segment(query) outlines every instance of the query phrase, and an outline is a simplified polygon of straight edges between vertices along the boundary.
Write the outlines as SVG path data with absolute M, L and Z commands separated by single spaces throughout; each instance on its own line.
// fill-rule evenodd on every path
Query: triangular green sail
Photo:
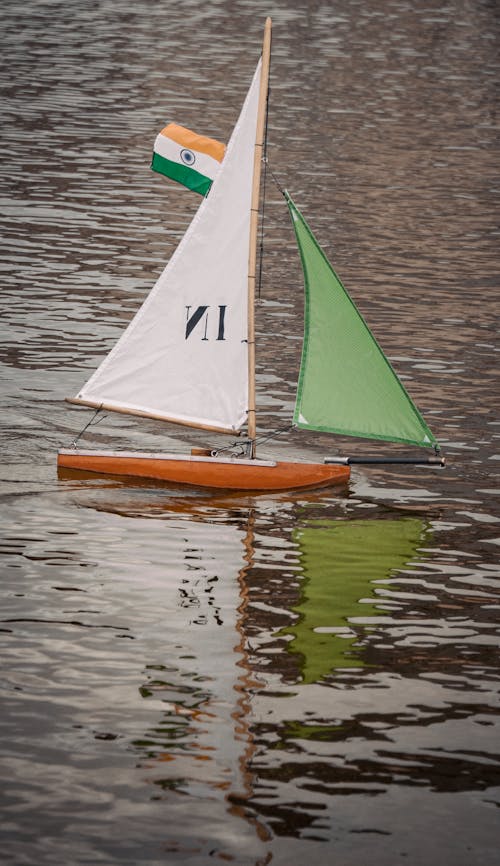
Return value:
M 304 272 L 305 292 L 305 332 L 294 422 L 300 428 L 430 447 L 438 444 L 327 259 L 303 217 L 289 196 L 285 194 L 294 227 Z
M 384 599 L 375 597 L 376 582 L 389 579 L 419 557 L 418 549 L 428 542 L 428 528 L 417 518 L 336 521 L 326 520 L 309 521 L 306 525 L 295 530 L 293 537 L 300 550 L 300 562 L 303 569 L 300 602 L 292 608 L 300 616 L 296 622 L 280 631 L 279 635 L 290 635 L 292 639 L 286 649 L 301 656 L 302 682 L 308 683 L 316 682 L 334 669 L 364 667 L 363 648 L 360 644 L 360 633 L 376 624 L 364 625 L 365 620 L 387 613 L 380 605 Z M 356 632 L 349 632 L 349 625 L 355 626 Z

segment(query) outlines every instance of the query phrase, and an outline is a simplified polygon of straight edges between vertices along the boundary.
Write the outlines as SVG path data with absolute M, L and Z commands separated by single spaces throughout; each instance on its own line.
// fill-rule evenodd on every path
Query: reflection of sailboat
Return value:
M 119 475 L 147 477 L 199 486 L 244 490 L 278 490 L 346 483 L 350 469 L 337 460 L 314 463 L 265 460 L 256 458 L 255 353 L 254 299 L 256 272 L 257 221 L 270 59 L 271 21 L 267 19 L 262 54 L 240 116 L 219 168 L 216 155 L 213 184 L 165 271 L 118 343 L 71 403 L 163 420 L 234 435 L 246 423 L 249 440 L 242 446 L 188 454 L 98 451 L 65 449 L 59 452 L 58 464 L 62 467 Z M 437 448 L 436 441 L 338 279 L 292 199 L 285 193 L 303 266 L 306 288 L 305 335 L 294 422 L 300 428 Z M 196 159 L 195 152 L 182 146 L 183 172 L 190 171 Z M 175 132 L 186 144 L 186 131 L 176 126 Z M 409 462 L 438 462 L 437 458 Z
M 293 609 L 300 616 L 297 622 L 281 631 L 281 635 L 291 635 L 293 639 L 288 646 L 289 650 L 303 656 L 302 675 L 304 684 L 315 682 L 336 668 L 352 668 L 364 666 L 357 647 L 358 636 L 350 624 L 350 618 L 380 614 L 373 596 L 373 582 L 385 579 L 402 568 L 414 558 L 424 536 L 424 526 L 421 520 L 413 517 L 397 520 L 314 521 L 295 531 L 294 538 L 299 547 L 301 565 L 304 571 L 301 602 Z M 367 603 L 368 598 L 373 599 L 373 603 Z

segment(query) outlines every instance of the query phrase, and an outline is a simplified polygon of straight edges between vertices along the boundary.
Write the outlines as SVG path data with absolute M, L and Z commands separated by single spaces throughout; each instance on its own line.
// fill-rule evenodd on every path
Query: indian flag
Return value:
M 225 145 L 213 139 L 195 133 L 177 124 L 169 123 L 156 137 L 151 167 L 155 171 L 163 174 L 170 178 L 203 195 L 207 194 L 224 156 Z

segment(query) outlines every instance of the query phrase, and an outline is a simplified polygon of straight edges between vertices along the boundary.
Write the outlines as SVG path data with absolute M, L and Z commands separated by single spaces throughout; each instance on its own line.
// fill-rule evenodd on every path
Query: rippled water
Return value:
M 500 773 L 498 718 L 499 505 L 498 268 L 498 6 L 491 2 L 312 2 L 158 3 L 8 2 L 3 3 L 1 218 L 2 232 L 2 517 L 1 698 L 2 812 L 0 862 L 19 864 L 263 864 L 496 864 Z M 71 442 L 90 416 L 62 402 L 75 393 L 120 333 L 182 236 L 198 202 L 149 170 L 152 141 L 169 119 L 227 141 L 256 63 L 265 14 L 274 20 L 269 156 L 273 172 L 290 190 L 436 435 L 449 459 L 446 471 L 373 469 L 355 472 L 348 491 L 258 497 L 220 496 L 98 479 L 55 476 L 55 451 Z M 284 427 L 290 418 L 300 351 L 303 288 L 291 228 L 280 196 L 268 178 L 264 278 L 258 316 L 258 397 L 261 430 Z M 184 438 L 182 433 L 155 423 L 109 416 L 85 435 L 88 442 L 158 448 Z M 266 446 L 270 454 L 313 456 L 358 450 L 359 444 L 293 432 Z

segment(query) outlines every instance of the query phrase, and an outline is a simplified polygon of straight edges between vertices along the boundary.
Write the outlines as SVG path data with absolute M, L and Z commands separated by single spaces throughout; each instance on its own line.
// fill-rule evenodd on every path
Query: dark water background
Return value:
M 499 828 L 498 622 L 500 573 L 498 312 L 499 170 L 499 6 L 490 0 L 335 2 L 157 2 L 5 1 L 2 6 L 2 294 L 1 371 L 2 432 L 1 717 L 1 861 L 10 864 L 268 864 L 442 864 L 487 866 L 498 862 Z M 289 188 L 449 457 L 446 470 L 355 471 L 348 491 L 259 497 L 214 496 L 99 480 L 56 478 L 55 450 L 70 443 L 90 415 L 61 401 L 76 392 L 121 332 L 180 239 L 198 201 L 148 170 L 154 136 L 169 119 L 227 141 L 258 59 L 265 14 L 274 22 L 269 158 L 278 179 Z M 291 226 L 277 190 L 268 183 L 264 281 L 258 315 L 258 399 L 263 430 L 284 426 L 290 417 L 300 353 L 302 289 Z M 156 423 L 109 416 L 86 436 L 87 443 L 166 448 L 183 435 Z M 310 458 L 360 445 L 287 432 L 267 452 Z

